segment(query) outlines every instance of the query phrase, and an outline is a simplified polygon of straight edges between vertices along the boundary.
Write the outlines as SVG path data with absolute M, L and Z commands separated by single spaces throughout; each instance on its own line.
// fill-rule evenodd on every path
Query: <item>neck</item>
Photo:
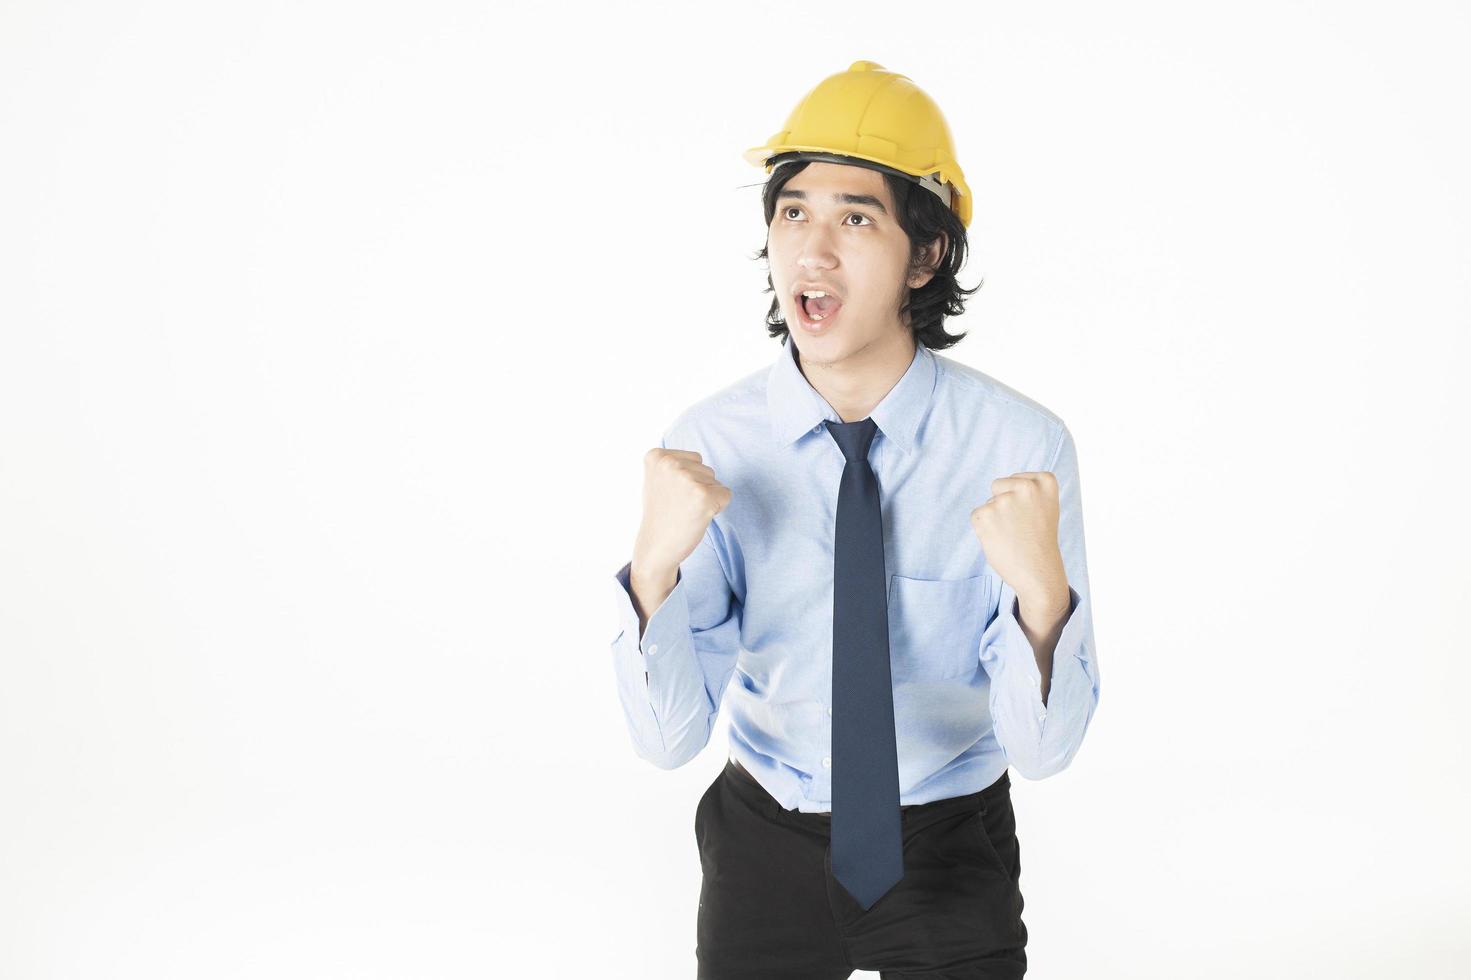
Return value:
M 844 423 L 866 419 L 910 367 L 917 350 L 917 343 L 911 331 L 906 328 L 892 334 L 890 339 L 875 342 L 856 354 L 825 363 L 802 359 L 799 348 L 794 351 L 799 369 L 808 382 L 838 414 Z

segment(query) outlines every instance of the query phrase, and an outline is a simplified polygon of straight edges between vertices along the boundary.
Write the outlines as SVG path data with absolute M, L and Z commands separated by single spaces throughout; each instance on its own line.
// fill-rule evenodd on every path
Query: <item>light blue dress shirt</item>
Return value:
M 972 793 L 993 784 L 1009 765 L 1027 779 L 1041 779 L 1067 767 L 1080 746 L 1099 699 L 1099 674 L 1092 627 L 1078 467 L 1072 434 L 1053 412 L 978 370 L 917 345 L 910 367 L 870 414 L 878 427 L 868 456 L 879 483 L 883 519 L 891 661 L 901 806 Z M 834 530 L 843 454 L 823 423 L 844 421 L 802 375 L 795 346 L 785 339 L 775 362 L 688 407 L 665 432 L 660 446 L 698 452 L 733 496 L 679 569 L 674 589 L 640 631 L 626 564 L 614 576 L 617 634 L 610 644 L 617 689 L 635 753 L 666 770 L 684 765 L 706 745 L 722 703 L 729 713 L 729 751 L 786 810 L 831 812 Z M 1055 650 L 1046 706 L 1034 651 L 1020 626 L 1015 593 L 991 568 L 969 521 L 971 511 L 991 498 L 992 479 L 1038 469 L 1055 473 L 1060 491 L 1059 541 L 1072 605 Z

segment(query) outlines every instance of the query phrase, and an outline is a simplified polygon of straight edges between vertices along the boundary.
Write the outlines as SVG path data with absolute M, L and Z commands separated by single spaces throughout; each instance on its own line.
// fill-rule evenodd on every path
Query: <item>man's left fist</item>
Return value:
M 970 522 L 991 567 L 1021 598 L 1038 599 L 1068 595 L 1066 572 L 1058 543 L 1059 495 L 1057 478 L 1051 471 L 1025 471 L 991 481 L 992 498 L 971 512 Z

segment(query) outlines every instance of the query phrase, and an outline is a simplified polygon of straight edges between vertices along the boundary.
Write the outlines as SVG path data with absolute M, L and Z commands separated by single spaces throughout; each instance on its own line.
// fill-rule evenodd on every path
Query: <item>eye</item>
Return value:
M 801 208 L 797 206 L 787 206 L 782 209 L 782 214 L 784 219 L 788 219 L 792 212 L 800 212 Z M 872 220 L 862 213 L 856 212 L 852 212 L 847 215 L 847 218 L 859 217 L 868 225 L 873 225 Z M 862 227 L 866 225 L 849 225 L 856 227 Z

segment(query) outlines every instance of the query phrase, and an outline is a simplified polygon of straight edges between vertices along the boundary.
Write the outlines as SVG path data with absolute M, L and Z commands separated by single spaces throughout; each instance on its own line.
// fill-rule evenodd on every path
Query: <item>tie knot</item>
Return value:
M 875 421 L 870 416 L 854 422 L 846 423 L 829 421 L 827 425 L 828 431 L 839 446 L 848 462 L 866 462 L 869 449 L 877 429 Z

